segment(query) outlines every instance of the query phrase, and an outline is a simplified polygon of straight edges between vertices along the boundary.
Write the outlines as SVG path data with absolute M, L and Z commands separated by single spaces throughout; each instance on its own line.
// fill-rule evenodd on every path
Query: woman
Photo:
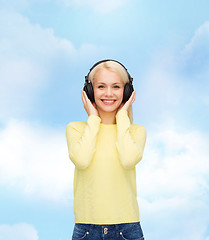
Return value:
M 69 123 L 66 129 L 66 134 L 70 159 L 71 159 L 75 166 L 74 181 L 74 206 L 75 224 L 72 240 L 85 239 L 97 240 L 104 239 L 124 239 L 133 240 L 144 239 L 139 220 L 139 212 L 137 200 L 136 185 L 136 176 L 135 165 L 140 161 L 142 157 L 146 139 L 146 131 L 144 127 L 140 125 L 132 124 L 132 104 L 135 99 L 135 91 L 132 84 L 132 79 L 127 70 L 122 64 L 114 60 L 104 60 L 95 64 L 86 77 L 86 81 L 82 93 L 82 99 L 84 107 L 89 117 L 87 122 L 73 122 Z

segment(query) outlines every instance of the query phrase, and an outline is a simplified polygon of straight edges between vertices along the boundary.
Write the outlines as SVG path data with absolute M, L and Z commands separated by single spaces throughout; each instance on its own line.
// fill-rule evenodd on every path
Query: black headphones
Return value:
M 85 75 L 85 81 L 83 89 L 86 93 L 91 102 L 93 103 L 95 102 L 94 95 L 93 86 L 90 80 L 89 79 L 89 75 L 92 70 L 98 65 L 101 63 L 109 61 L 113 61 L 119 63 L 126 71 L 128 75 L 129 81 L 129 82 L 125 84 L 124 89 L 123 98 L 122 102 L 124 103 L 129 99 L 131 95 L 134 90 L 132 82 L 133 82 L 133 79 L 128 72 L 124 65 L 117 61 L 116 60 L 106 59 L 107 60 L 102 60 L 94 64 L 87 75 L 86 77 Z

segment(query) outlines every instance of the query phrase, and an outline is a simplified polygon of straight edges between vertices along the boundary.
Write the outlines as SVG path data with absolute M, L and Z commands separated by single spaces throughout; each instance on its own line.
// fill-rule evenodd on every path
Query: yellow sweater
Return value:
M 104 224 L 115 224 L 133 222 L 139 221 L 139 213 L 137 200 L 136 181 L 136 176 L 135 165 L 141 160 L 146 139 L 146 130 L 142 125 L 131 124 L 126 110 L 120 110 L 116 116 L 116 124 L 102 124 L 101 120 L 98 116 L 92 115 L 88 118 L 87 122 L 72 122 L 67 125 L 66 132 L 67 141 L 70 158 L 75 165 L 74 182 L 74 207 L 75 223 Z

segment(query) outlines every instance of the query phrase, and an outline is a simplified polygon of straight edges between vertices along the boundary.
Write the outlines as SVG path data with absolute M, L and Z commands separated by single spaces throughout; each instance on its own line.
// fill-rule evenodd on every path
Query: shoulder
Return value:
M 144 126 L 137 124 L 131 124 L 130 129 L 131 134 L 135 135 L 136 134 L 141 134 L 146 135 L 146 130 Z
M 67 125 L 66 130 L 66 131 L 70 130 L 68 131 L 72 130 L 79 131 L 77 132 L 83 131 L 87 123 L 88 122 L 73 121 L 75 122 L 71 122 Z

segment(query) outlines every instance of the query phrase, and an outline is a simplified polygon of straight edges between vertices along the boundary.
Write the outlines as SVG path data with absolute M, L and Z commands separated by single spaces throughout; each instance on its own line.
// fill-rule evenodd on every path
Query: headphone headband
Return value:
M 88 83 L 90 82 L 89 77 L 89 76 L 91 72 L 95 67 L 101 63 L 109 61 L 112 61 L 117 63 L 121 65 L 126 71 L 128 75 L 129 81 L 132 85 L 133 79 L 130 75 L 126 68 L 123 64 L 116 60 L 108 59 L 104 59 L 106 60 L 101 60 L 94 64 L 91 68 L 88 74 L 87 75 L 86 77 L 85 75 L 85 82 Z

